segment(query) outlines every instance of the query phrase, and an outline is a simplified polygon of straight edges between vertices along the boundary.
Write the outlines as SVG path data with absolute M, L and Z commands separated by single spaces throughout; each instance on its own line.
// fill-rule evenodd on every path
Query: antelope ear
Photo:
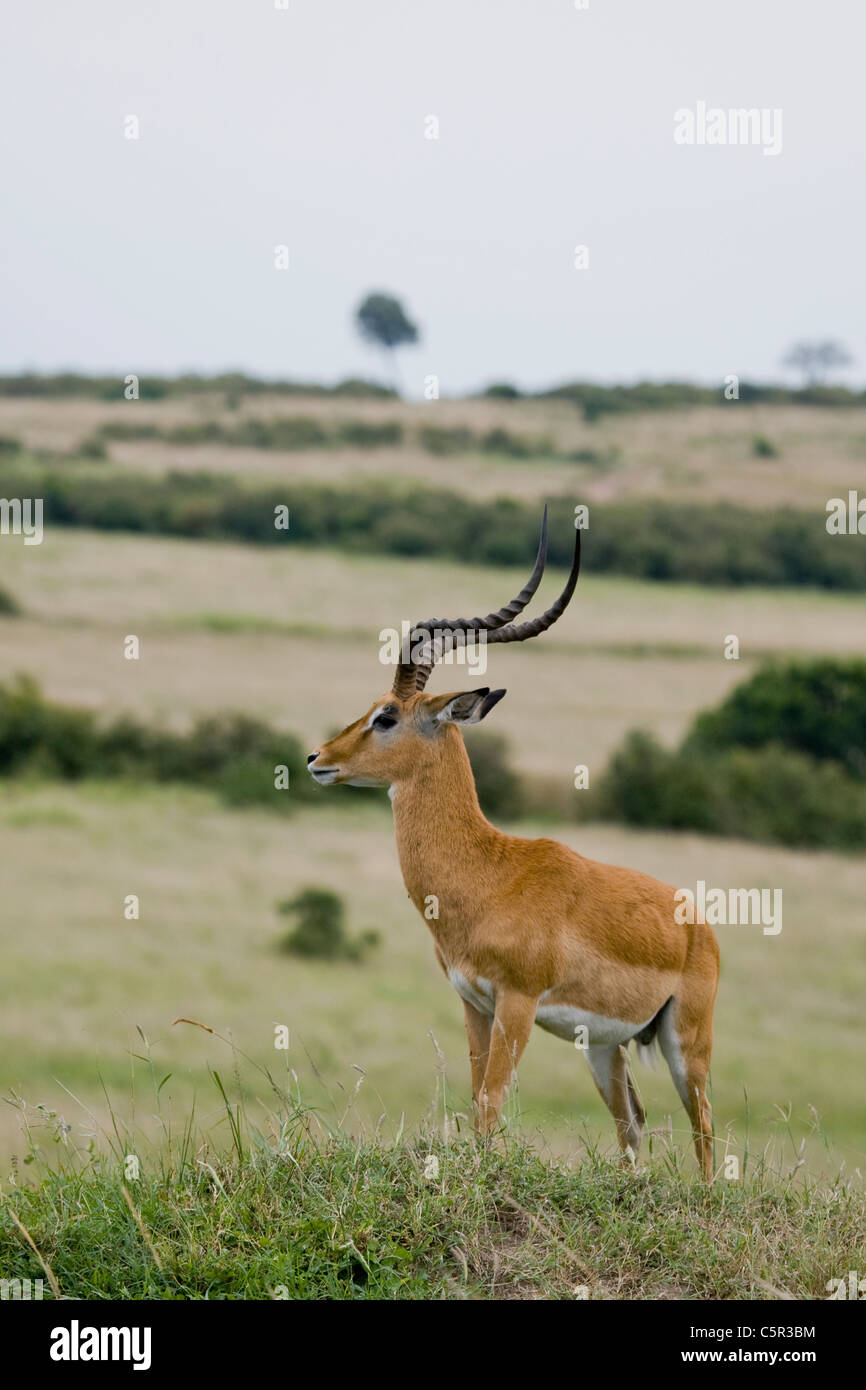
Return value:
M 465 725 L 470 725 L 479 723 L 503 697 L 506 693 L 505 689 L 492 691 L 487 688 L 482 688 L 478 690 L 439 697 L 428 712 L 437 724 L 454 723 Z

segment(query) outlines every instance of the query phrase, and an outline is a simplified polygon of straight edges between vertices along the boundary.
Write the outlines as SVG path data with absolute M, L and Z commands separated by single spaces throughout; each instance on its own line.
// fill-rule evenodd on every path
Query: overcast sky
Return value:
M 330 381 L 351 374 L 382 375 L 377 355 L 355 335 L 351 313 L 366 290 L 381 288 L 398 294 L 423 330 L 422 344 L 401 354 L 407 390 L 418 395 L 426 373 L 438 374 L 445 394 L 504 378 L 532 388 L 563 380 L 777 378 L 785 346 L 802 336 L 837 336 L 858 359 L 849 381 L 866 382 L 864 312 L 863 8 L 853 0 L 591 0 L 584 11 L 563 0 L 317 0 L 157 0 L 41 0 L 9 9 L 0 72 L 3 156 L 2 370 L 211 371 L 234 367 L 261 374 Z M 782 109 L 781 153 L 766 156 L 761 145 L 680 145 L 674 142 L 674 112 L 708 107 Z M 289 271 L 274 269 L 274 247 L 289 246 Z M 588 246 L 589 269 L 574 269 L 574 247 Z M 140 120 L 140 139 L 123 137 L 128 115 Z M 439 119 L 439 140 L 424 138 L 430 115 Z

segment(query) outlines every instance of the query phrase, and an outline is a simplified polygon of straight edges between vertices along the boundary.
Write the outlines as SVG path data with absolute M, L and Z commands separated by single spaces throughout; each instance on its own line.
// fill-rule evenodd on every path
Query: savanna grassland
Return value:
M 363 711 L 388 685 L 390 669 L 379 662 L 380 630 L 437 610 L 459 613 L 466 604 L 489 612 L 522 586 L 525 571 L 300 548 L 279 549 L 56 529 L 37 547 L 6 547 L 3 580 L 24 611 L 2 623 L 0 680 L 22 670 L 35 675 L 51 696 L 110 710 L 131 710 L 173 723 L 206 709 L 243 708 L 303 735 L 310 746 Z M 497 649 L 490 678 L 510 691 L 496 717 L 519 767 L 564 778 L 578 761 L 598 765 L 629 727 L 643 725 L 672 742 L 699 708 L 714 703 L 767 656 L 791 653 L 854 653 L 862 649 L 864 601 L 860 596 L 816 591 L 708 590 L 688 586 L 651 584 L 585 573 L 578 601 L 531 656 L 516 647 Z M 138 665 L 122 659 L 122 639 L 128 632 L 140 636 L 146 653 Z M 480 681 L 456 664 L 441 675 L 459 690 Z M 740 637 L 740 661 L 724 660 L 724 638 L 732 632 Z M 551 592 L 560 576 L 553 571 L 547 581 Z
M 405 437 L 399 448 L 351 447 L 281 450 L 170 443 L 162 440 L 114 440 L 109 448 L 112 461 L 136 471 L 225 471 L 241 478 L 346 483 L 363 479 L 423 483 L 486 499 L 506 495 L 529 501 L 577 489 L 587 502 L 662 495 L 668 500 L 727 501 L 760 509 L 783 505 L 823 509 L 826 499 L 844 486 L 866 488 L 866 412 L 859 408 L 727 403 L 723 406 L 605 416 L 589 423 L 570 403 L 558 400 L 442 400 L 421 405 L 387 400 L 300 396 L 288 399 L 264 394 L 232 402 L 223 395 L 198 395 L 163 400 L 117 401 L 0 398 L 0 433 L 18 438 L 26 447 L 74 453 L 106 426 L 135 424 L 166 432 L 176 427 L 215 424 L 227 429 L 248 421 L 296 417 L 338 425 L 356 421 L 369 425 L 391 422 L 401 425 Z M 419 443 L 419 432 L 431 424 L 446 431 L 465 427 L 480 437 L 495 429 L 538 444 L 530 461 L 504 453 L 461 450 L 434 456 Z M 773 451 L 761 457 L 759 439 Z
M 434 961 L 430 940 L 402 890 L 387 809 L 369 804 L 349 812 L 329 802 L 289 820 L 256 811 L 228 812 L 202 792 L 92 783 L 77 786 L 15 785 L 2 812 L 7 939 L 3 969 L 8 997 L 0 1040 L 7 1080 L 27 1102 L 57 1109 L 79 1139 L 93 1127 L 83 1103 L 110 1129 L 101 1073 L 118 1114 L 128 1117 L 134 1071 L 137 1121 L 155 1137 L 150 1077 L 129 1055 L 145 1051 L 135 1025 L 145 1032 L 160 1074 L 173 1073 L 160 1101 L 177 1125 L 197 1088 L 202 1123 L 220 1119 L 221 1099 L 208 1083 L 207 1065 L 232 1073 L 232 1051 L 201 1030 L 172 1023 L 189 1017 L 224 1034 L 261 1066 L 282 1065 L 286 1055 L 274 1050 L 274 1025 L 290 1028 L 289 1058 L 308 1098 L 338 1117 L 364 1075 L 355 1105 L 371 1126 L 384 1114 L 388 1129 L 418 1121 L 431 1105 L 439 1062 L 431 1031 L 446 1060 L 451 1103 L 465 1115 L 471 1113 L 461 1011 Z M 563 825 L 555 833 L 586 855 L 647 870 L 668 881 L 782 886 L 786 907 L 778 937 L 747 927 L 720 928 L 724 962 L 713 1070 L 713 1096 L 721 1148 L 729 1131 L 733 1152 L 761 1149 L 772 1135 L 775 1154 L 793 1165 L 805 1137 L 809 1164 L 825 1171 L 862 1164 L 862 1093 L 858 1084 L 866 962 L 860 931 L 866 876 L 862 861 L 693 837 Z M 524 1124 L 557 1152 L 580 1147 L 585 1129 L 611 1147 L 610 1125 L 581 1056 L 565 1044 L 538 1032 L 521 1063 L 519 1105 Z M 296 960 L 275 955 L 276 901 L 309 882 L 327 884 L 347 896 L 352 931 L 374 926 L 383 936 L 382 948 L 362 966 Z M 686 1127 L 666 1071 L 638 1070 L 653 1127 L 687 1146 Z M 5 1147 L 23 1155 L 11 1106 L 3 1114 Z M 122 901 L 133 890 L 141 897 L 141 920 L 124 921 Z M 549 824 L 526 824 L 525 833 L 550 833 Z M 245 1075 L 260 1100 L 259 1077 Z
M 60 782 L 36 775 L 0 783 L 4 1009 L 0 1021 L 0 1152 L 6 1174 L 37 1156 L 33 1171 L 131 1132 L 146 1162 L 182 1132 L 192 1109 L 215 1154 L 233 1150 L 232 1125 L 210 1069 L 263 1132 L 274 1128 L 263 1067 L 288 1078 L 328 1126 L 389 1141 L 425 1122 L 450 1143 L 465 1131 L 470 1107 L 461 1006 L 436 967 L 429 938 L 400 881 L 387 798 L 326 791 L 288 816 L 227 807 L 206 790 L 121 781 Z M 641 726 L 673 745 L 696 716 L 775 655 L 864 654 L 864 597 L 815 589 L 707 588 L 592 575 L 592 526 L 576 601 L 553 632 L 530 647 L 493 649 L 483 677 L 459 667 L 435 675 L 437 688 L 508 687 L 494 720 L 517 770 L 549 788 L 552 814 L 515 825 L 520 834 L 552 834 L 592 858 L 635 866 L 669 882 L 782 888 L 784 925 L 774 937 L 755 927 L 719 927 L 723 959 L 712 1076 L 718 1162 L 728 1151 L 750 1166 L 764 1153 L 775 1175 L 859 1181 L 866 1154 L 862 1076 L 866 862 L 857 856 L 575 821 L 573 767 L 585 763 L 594 778 L 628 730 Z M 390 682 L 378 658 L 380 629 L 433 613 L 488 612 L 520 589 L 532 560 L 519 567 L 298 547 L 290 530 L 282 547 L 52 527 L 39 547 L 0 538 L 0 582 L 20 611 L 0 618 L 0 683 L 24 671 L 53 699 L 182 729 L 203 711 L 242 710 L 297 735 L 308 748 L 362 713 Z M 390 401 L 250 398 L 238 404 L 203 396 L 154 402 L 2 399 L 0 432 L 85 470 L 222 473 L 292 482 L 409 479 L 483 498 L 604 500 L 647 495 L 773 508 L 783 503 L 822 513 L 827 498 L 866 484 L 866 417 L 859 410 L 737 405 L 611 417 L 590 424 L 564 402 L 478 400 L 422 406 Z M 597 1164 L 614 1150 L 612 1124 L 576 1050 L 538 1031 L 526 1053 L 508 1119 L 544 1156 L 596 1173 L 599 1202 L 610 1198 Z M 405 447 L 288 451 L 169 443 L 159 438 L 107 441 L 105 458 L 74 462 L 84 441 L 129 413 L 158 427 L 284 414 L 403 423 Z M 277 953 L 278 903 L 306 885 L 325 885 L 344 896 L 352 932 L 375 927 L 382 943 L 362 964 L 301 960 Z M 697 1277 L 692 1252 L 644 1287 L 649 1296 L 705 1296 L 719 1277 L 728 1296 L 763 1296 L 785 1282 L 782 1249 L 795 1238 L 783 1221 L 770 1267 L 754 1253 Z M 685 1118 L 666 1072 L 638 1069 L 656 1173 L 694 1172 Z M 436 457 L 411 435 L 435 411 L 436 424 L 548 437 L 558 456 L 526 460 L 473 451 Z M 478 1252 L 463 1255 L 448 1278 L 423 1289 L 449 1297 L 449 1278 L 502 1297 L 502 1279 Z M 512 1286 L 561 1291 L 587 1276 L 579 1260 L 564 1263 L 551 1284 L 537 1271 Z M 820 1296 L 821 1261 L 790 1279 L 802 1296 Z M 123 639 L 139 636 L 140 660 L 123 660 Z M 124 898 L 140 895 L 140 920 L 124 919 Z M 274 1050 L 275 1026 L 289 1028 L 289 1052 Z M 740 660 L 724 659 L 728 634 L 738 635 Z M 772 441 L 774 456 L 755 453 L 755 436 Z M 396 1256 L 377 1275 L 390 1291 Z M 609 1296 L 640 1296 L 614 1281 Z M 849 1226 L 838 1250 L 857 1247 Z M 542 592 L 557 593 L 557 571 Z

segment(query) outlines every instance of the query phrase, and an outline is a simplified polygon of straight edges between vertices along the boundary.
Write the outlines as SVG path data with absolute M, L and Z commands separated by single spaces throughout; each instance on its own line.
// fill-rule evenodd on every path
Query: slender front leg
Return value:
M 514 1072 L 528 1040 L 536 1015 L 537 999 L 514 993 L 499 993 L 491 1033 L 489 1056 L 479 1099 L 479 1133 L 488 1134 L 497 1127 L 502 1106 Z
M 469 1048 L 474 1119 L 475 1129 L 479 1132 L 479 1099 L 488 1061 L 492 1021 L 490 1017 L 479 1012 L 472 1004 L 464 1000 L 464 1010 L 465 1024 Z

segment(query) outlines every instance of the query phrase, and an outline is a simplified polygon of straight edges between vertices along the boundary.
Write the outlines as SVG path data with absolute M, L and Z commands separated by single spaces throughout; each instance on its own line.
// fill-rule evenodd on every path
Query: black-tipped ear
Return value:
M 490 691 L 487 687 L 445 698 L 442 707 L 435 713 L 435 719 L 440 723 L 454 722 L 463 725 L 471 725 L 480 722 L 505 694 L 505 690 Z
M 480 720 L 484 718 L 505 695 L 507 693 L 505 689 L 499 689 L 488 693 L 483 700 L 477 714 L 477 719 Z

